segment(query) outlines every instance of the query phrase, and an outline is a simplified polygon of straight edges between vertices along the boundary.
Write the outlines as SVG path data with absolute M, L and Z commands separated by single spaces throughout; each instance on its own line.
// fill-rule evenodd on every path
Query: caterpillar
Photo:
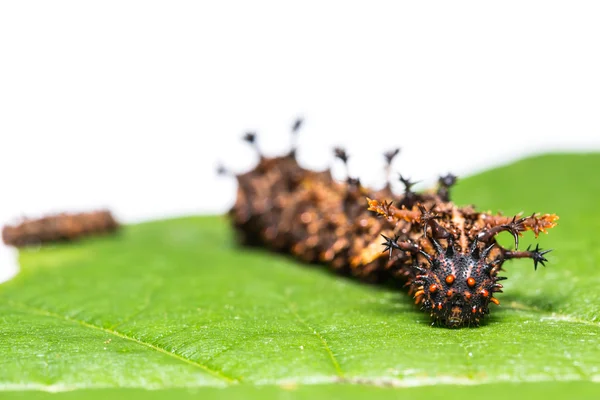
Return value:
M 228 216 L 241 243 L 291 255 L 304 262 L 323 264 L 340 273 L 368 282 L 397 282 L 408 288 L 408 292 L 420 309 L 430 314 L 431 324 L 454 328 L 479 325 L 490 311 L 490 303 L 499 304 L 496 294 L 502 292 L 504 276 L 500 275 L 504 261 L 520 258 L 532 258 L 536 271 L 539 264 L 545 267 L 547 251 L 538 247 L 518 251 L 519 237 L 526 231 L 532 231 L 536 237 L 556 225 L 558 216 L 553 214 L 539 214 L 507 216 L 477 211 L 473 206 L 458 207 L 450 199 L 451 189 L 458 179 L 452 174 L 440 177 L 436 188 L 418 193 L 413 190 L 414 183 L 400 175 L 404 193 L 394 193 L 390 179 L 391 164 L 401 149 L 392 149 L 384 154 L 387 184 L 379 190 L 363 187 L 359 179 L 348 176 L 345 181 L 334 181 L 330 170 L 316 171 L 305 169 L 297 161 L 295 144 L 287 154 L 275 157 L 265 157 L 258 147 L 256 133 L 250 131 L 243 138 L 258 153 L 259 161 L 249 172 L 234 174 L 222 165 L 218 169 L 219 174 L 235 177 L 237 184 L 237 196 Z M 514 237 L 515 251 L 502 247 L 495 238 L 502 232 L 508 232 Z M 347 168 L 349 156 L 343 148 L 334 148 L 334 154 Z M 294 122 L 291 130 L 294 138 L 302 124 L 302 118 Z
M 119 229 L 119 224 L 115 219 L 110 211 L 106 210 L 95 211 L 76 213 L 63 213 L 47 215 L 41 218 L 25 219 L 18 224 L 14 225 L 4 225 L 2 232 L 3 242 L 7 245 L 18 247 L 22 247 L 62 241 L 73 241 L 83 237 L 88 236 L 112 233 Z

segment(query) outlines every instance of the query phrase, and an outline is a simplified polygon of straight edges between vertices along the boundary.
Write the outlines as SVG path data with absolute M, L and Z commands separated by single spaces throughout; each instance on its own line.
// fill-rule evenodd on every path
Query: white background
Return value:
M 463 175 L 533 153 L 562 150 L 598 150 L 600 146 L 600 3 L 596 1 L 410 1 L 123 1 L 19 1 L 0 1 L 0 223 L 56 211 L 109 207 L 125 222 L 187 214 L 223 212 L 232 204 L 235 193 L 234 181 L 215 177 L 214 169 L 219 159 L 238 172 L 246 170 L 256 157 L 238 138 L 247 130 L 257 130 L 262 149 L 270 155 L 287 151 L 290 126 L 298 114 L 307 118 L 299 138 L 301 163 L 320 169 L 332 164 L 331 147 L 344 144 L 351 155 L 351 172 L 372 186 L 382 183 L 382 151 L 398 145 L 403 149 L 395 168 L 407 176 L 427 182 L 448 171 Z M 10 270 L 6 248 L 0 247 L 0 275 Z

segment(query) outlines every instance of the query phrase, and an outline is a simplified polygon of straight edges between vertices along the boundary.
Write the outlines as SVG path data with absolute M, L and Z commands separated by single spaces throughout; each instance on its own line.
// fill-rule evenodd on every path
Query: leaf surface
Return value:
M 538 239 L 542 248 L 553 248 L 547 266 L 534 271 L 531 260 L 507 261 L 505 293 L 498 296 L 503 304 L 494 308 L 486 324 L 478 328 L 452 330 L 430 326 L 428 315 L 418 311 L 406 293 L 392 288 L 359 283 L 333 274 L 323 267 L 298 263 L 286 256 L 238 247 L 224 217 L 190 217 L 126 226 L 119 235 L 20 252 L 21 273 L 14 279 L 0 286 L 0 388 L 9 396 L 43 398 L 46 394 L 30 390 L 58 391 L 76 389 L 59 395 L 66 398 L 76 393 L 92 398 L 107 395 L 141 396 L 147 392 L 125 388 L 157 389 L 152 397 L 189 396 L 217 397 L 225 393 L 242 398 L 277 398 L 291 389 L 300 397 L 315 398 L 337 396 L 348 398 L 375 395 L 392 397 L 401 389 L 414 398 L 441 393 L 448 398 L 482 394 L 499 396 L 533 393 L 547 387 L 554 396 L 598 395 L 600 377 L 600 268 L 599 209 L 600 182 L 592 171 L 600 171 L 600 155 L 560 155 L 538 156 L 461 180 L 452 195 L 458 204 L 474 204 L 493 211 L 558 213 L 560 225 Z M 535 242 L 532 236 L 524 236 L 521 247 Z M 457 385 L 432 387 L 436 383 Z

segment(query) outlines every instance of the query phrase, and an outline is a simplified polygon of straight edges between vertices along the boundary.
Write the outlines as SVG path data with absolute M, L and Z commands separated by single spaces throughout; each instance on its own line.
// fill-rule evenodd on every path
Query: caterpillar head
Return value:
M 531 230 L 537 235 L 556 225 L 557 216 L 548 214 L 542 215 L 534 214 L 529 217 L 522 218 L 473 212 L 467 208 L 460 209 L 454 206 L 434 212 L 435 204 L 428 209 L 421 205 L 399 209 L 386 202 L 381 203 L 369 199 L 369 209 L 387 217 L 389 221 L 399 221 L 396 226 L 412 228 L 413 240 L 406 237 L 402 241 L 398 235 L 392 239 L 382 235 L 386 240 L 383 244 L 391 256 L 394 249 L 404 252 L 397 260 L 400 271 L 411 259 L 413 272 L 407 272 L 412 293 L 424 311 L 429 311 L 434 323 L 448 327 L 477 326 L 489 311 L 489 303 L 500 304 L 493 294 L 502 291 L 502 285 L 497 282 L 506 278 L 497 276 L 505 261 L 514 258 L 531 258 L 534 262 L 534 267 L 547 261 L 544 255 L 551 250 L 543 251 L 538 247 L 518 252 L 518 238 L 524 231 Z M 508 250 L 497 244 L 496 235 L 502 232 L 509 232 L 515 238 L 515 251 Z
M 448 327 L 477 326 L 483 318 L 485 314 L 489 313 L 489 302 L 500 304 L 493 294 L 501 291 L 502 285 L 496 282 L 505 278 L 496 276 L 503 262 L 501 257 L 490 255 L 495 247 L 495 243 L 482 250 L 474 243 L 472 250 L 465 254 L 458 251 L 449 243 L 445 250 L 440 243 L 433 239 L 432 241 L 436 250 L 433 256 L 422 251 L 416 261 L 418 274 L 412 284 L 417 303 L 421 304 L 424 310 L 429 310 L 434 322 Z

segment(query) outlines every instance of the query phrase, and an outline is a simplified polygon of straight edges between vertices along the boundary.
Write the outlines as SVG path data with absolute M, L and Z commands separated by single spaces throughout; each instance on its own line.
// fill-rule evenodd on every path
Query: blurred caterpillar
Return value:
M 2 237 L 5 244 L 17 247 L 23 247 L 61 241 L 72 241 L 87 236 L 97 235 L 111 233 L 119 229 L 119 225 L 109 210 L 100 210 L 96 211 L 77 213 L 63 213 L 55 214 L 33 219 L 25 219 L 16 225 L 5 225 L 2 231 Z
M 507 278 L 498 275 L 505 261 L 517 258 L 533 259 L 535 269 L 546 262 L 545 254 L 550 252 L 536 247 L 518 251 L 518 240 L 524 231 L 533 231 L 536 237 L 556 225 L 558 216 L 551 214 L 534 214 L 526 217 L 497 215 L 476 211 L 472 206 L 458 207 L 450 201 L 450 190 L 457 178 L 450 174 L 439 179 L 437 190 L 416 193 L 412 189 L 413 183 L 400 176 L 405 188 L 402 194 L 393 194 L 389 178 L 392 162 L 400 149 L 395 149 L 385 154 L 387 185 L 378 191 L 363 187 L 358 179 L 348 177 L 345 182 L 335 182 L 329 170 L 317 172 L 302 168 L 297 162 L 295 145 L 284 157 L 263 157 L 257 146 L 255 133 L 248 133 L 243 137 L 259 154 L 259 163 L 251 171 L 235 176 L 238 184 L 237 200 L 228 214 L 242 243 L 291 254 L 303 261 L 326 264 L 336 271 L 367 281 L 380 282 L 392 279 L 403 282 L 422 310 L 430 314 L 433 323 L 449 327 L 478 326 L 489 310 L 489 303 L 500 304 L 495 294 L 503 290 L 499 281 Z M 508 250 L 497 243 L 496 236 L 502 232 L 509 232 L 514 238 L 516 250 Z M 348 156 L 343 149 L 335 148 L 335 157 L 347 164 Z M 300 119 L 293 124 L 292 134 L 296 135 L 302 123 Z M 232 174 L 223 167 L 219 167 L 220 174 Z

